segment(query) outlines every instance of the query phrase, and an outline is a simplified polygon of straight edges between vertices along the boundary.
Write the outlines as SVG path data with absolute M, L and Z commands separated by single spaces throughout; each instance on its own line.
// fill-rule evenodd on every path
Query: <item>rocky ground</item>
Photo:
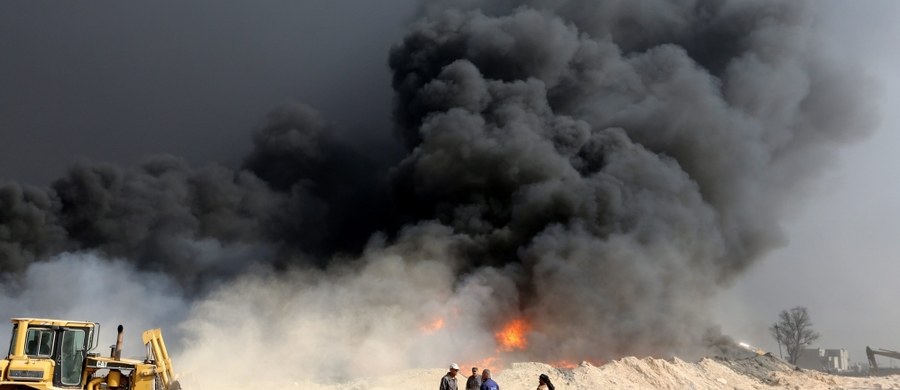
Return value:
M 542 373 L 548 374 L 558 390 L 637 389 L 770 389 L 825 390 L 900 389 L 900 376 L 870 377 L 852 377 L 831 375 L 816 371 L 802 370 L 770 356 L 758 356 L 744 359 L 706 358 L 694 363 L 686 362 L 676 358 L 671 360 L 628 357 L 597 367 L 585 362 L 572 369 L 555 368 L 543 363 L 515 363 L 494 375 L 503 390 L 536 389 L 538 376 Z M 441 376 L 447 371 L 443 369 L 420 369 L 403 371 L 378 377 L 361 379 L 339 384 L 318 384 L 305 381 L 241 384 L 233 388 L 249 388 L 324 390 L 403 390 L 437 389 Z M 191 378 L 183 378 L 184 389 L 198 390 L 206 388 L 200 383 L 192 384 Z

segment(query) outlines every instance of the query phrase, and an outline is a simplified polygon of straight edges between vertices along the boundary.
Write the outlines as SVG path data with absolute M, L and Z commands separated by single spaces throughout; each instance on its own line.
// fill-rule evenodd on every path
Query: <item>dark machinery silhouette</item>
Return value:
M 880 349 L 872 349 L 867 346 L 866 348 L 866 352 L 870 367 L 870 372 L 877 375 L 878 368 L 877 363 L 875 357 L 877 355 L 883 356 L 895 359 L 900 359 L 900 352 L 890 350 Z

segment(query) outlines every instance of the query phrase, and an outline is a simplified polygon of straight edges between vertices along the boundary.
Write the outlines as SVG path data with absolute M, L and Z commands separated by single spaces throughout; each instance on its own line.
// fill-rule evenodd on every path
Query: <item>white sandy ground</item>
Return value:
M 766 389 L 827 390 L 900 389 L 900 375 L 877 377 L 852 377 L 831 375 L 816 371 L 798 369 L 773 357 L 760 356 L 744 359 L 706 358 L 695 363 L 686 362 L 676 358 L 671 360 L 628 357 L 597 367 L 585 362 L 573 369 L 558 369 L 542 363 L 514 363 L 509 367 L 498 372 L 494 377 L 503 390 L 536 389 L 538 376 L 542 373 L 548 374 L 558 390 L 637 389 L 689 389 L 693 390 L 716 389 Z M 360 379 L 338 384 L 319 384 L 304 380 L 296 381 L 288 380 L 226 386 L 204 384 L 202 380 L 188 376 L 180 379 L 184 390 L 269 389 L 341 390 L 436 390 L 446 369 L 418 369 L 402 371 L 378 377 Z M 465 384 L 465 377 L 460 376 L 460 384 Z

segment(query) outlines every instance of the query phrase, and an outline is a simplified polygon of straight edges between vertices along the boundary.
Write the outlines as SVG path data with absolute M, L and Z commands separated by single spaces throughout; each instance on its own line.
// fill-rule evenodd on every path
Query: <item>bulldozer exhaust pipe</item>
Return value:
M 120 360 L 121 356 L 123 341 L 123 327 L 120 323 L 117 328 L 117 338 L 116 343 L 113 350 L 110 357 L 116 360 Z

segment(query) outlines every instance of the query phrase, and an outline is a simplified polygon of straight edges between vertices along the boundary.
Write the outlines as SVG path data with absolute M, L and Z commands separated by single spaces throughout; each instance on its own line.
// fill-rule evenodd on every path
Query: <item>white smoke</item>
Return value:
M 142 330 L 160 327 L 177 338 L 176 325 L 183 321 L 188 311 L 188 306 L 178 285 L 168 276 L 161 273 L 136 271 L 132 263 L 114 259 L 106 259 L 94 253 L 85 252 L 81 253 L 64 253 L 53 257 L 45 262 L 31 264 L 20 278 L 14 280 L 7 278 L 2 285 L 3 293 L 0 297 L 0 313 L 9 318 L 23 317 L 60 319 L 97 322 L 101 323 L 99 348 L 95 351 L 108 356 L 109 346 L 115 343 L 117 325 L 122 324 L 125 330 L 124 357 L 144 357 L 144 350 L 140 339 Z M 0 331 L 9 334 L 12 326 L 7 322 Z
M 196 388 L 219 388 L 255 382 L 263 370 L 266 376 L 289 382 L 314 378 L 322 383 L 381 373 L 407 367 L 442 367 L 449 361 L 474 362 L 494 354 L 497 348 L 491 324 L 484 321 L 498 312 L 514 312 L 512 307 L 495 306 L 495 302 L 515 302 L 517 291 L 500 270 L 484 266 L 458 280 L 461 262 L 454 250 L 466 239 L 437 224 L 426 223 L 407 229 L 393 246 L 376 235 L 359 259 L 340 259 L 340 265 L 325 270 L 301 269 L 279 272 L 260 266 L 190 302 L 172 278 L 164 274 L 137 270 L 132 263 L 102 257 L 93 253 L 65 253 L 40 263 L 31 264 L 20 280 L 4 282 L 0 309 L 10 317 L 36 317 L 101 322 L 100 353 L 106 355 L 115 340 L 115 325 L 125 325 L 124 357 L 144 358 L 139 332 L 151 328 L 162 327 L 177 374 Z M 196 248 L 208 248 L 204 256 L 214 256 L 219 250 L 208 243 L 197 243 Z M 425 329 L 437 319 L 443 322 L 439 328 Z
M 457 239 L 446 228 L 430 223 L 406 230 L 401 245 L 386 245 L 378 239 L 371 241 L 363 256 L 327 270 L 294 270 L 284 273 L 269 272 L 250 274 L 215 291 L 192 308 L 190 318 L 181 325 L 185 335 L 184 350 L 176 362 L 188 380 L 214 387 L 237 383 L 251 383 L 261 370 L 247 369 L 249 360 L 254 367 L 263 367 L 266 377 L 300 380 L 311 378 L 326 381 L 370 375 L 411 367 L 441 367 L 451 360 L 473 362 L 493 354 L 496 349 L 494 337 L 484 322 L 485 313 L 510 309 L 492 306 L 492 302 L 509 302 L 516 289 L 495 271 L 486 267 L 458 281 L 454 249 Z M 442 328 L 427 330 L 423 328 L 438 319 L 443 321 Z M 219 376 L 216 372 L 229 372 L 229 376 Z

